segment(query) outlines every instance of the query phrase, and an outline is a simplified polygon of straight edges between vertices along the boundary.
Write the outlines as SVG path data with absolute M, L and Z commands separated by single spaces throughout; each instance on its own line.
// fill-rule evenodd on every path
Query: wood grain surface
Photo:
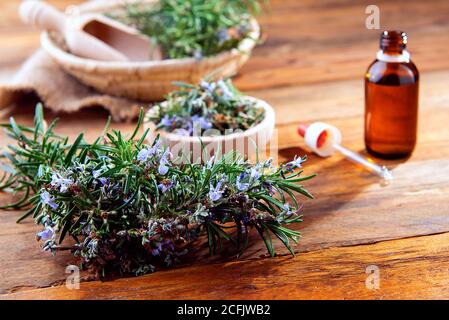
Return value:
M 294 258 L 283 257 L 197 266 L 164 271 L 142 277 L 121 279 L 111 282 L 90 282 L 82 283 L 79 290 L 70 290 L 63 286 L 30 290 L 22 290 L 13 294 L 3 295 L 4 299 L 214 299 L 218 300 L 233 299 L 321 299 L 325 298 L 346 299 L 436 299 L 449 295 L 449 257 L 447 253 L 449 249 L 449 234 L 443 234 L 424 237 L 383 242 L 378 244 L 354 247 L 340 247 L 302 254 Z M 379 282 L 370 282 L 370 270 L 374 270 L 379 277 Z
M 271 1 L 270 9 L 260 19 L 267 37 L 265 43 L 256 49 L 253 56 L 235 80 L 238 88 L 267 101 L 275 108 L 277 119 L 279 161 L 289 160 L 297 154 L 309 154 L 306 173 L 319 173 L 307 186 L 317 199 L 305 203 L 304 222 L 295 226 L 303 235 L 300 245 L 295 248 L 299 254 L 291 259 L 278 244 L 280 258 L 266 259 L 264 244 L 255 236 L 247 253 L 238 261 L 226 253 L 215 258 L 208 257 L 205 244 L 200 244 L 193 256 L 175 269 L 137 278 L 120 279 L 106 282 L 88 281 L 81 284 L 81 290 L 69 291 L 62 285 L 66 279 L 65 266 L 77 262 L 65 252 L 54 257 L 41 251 L 33 236 L 39 228 L 30 220 L 16 225 L 17 211 L 0 211 L 0 291 L 0 298 L 16 299 L 101 298 L 151 299 L 190 298 L 226 299 L 243 298 L 307 299 L 312 298 L 448 298 L 449 222 L 449 1 L 376 1 L 381 10 L 381 24 L 383 28 L 403 29 L 409 34 L 409 48 L 421 74 L 419 137 L 416 150 L 409 160 L 382 162 L 392 168 L 395 179 L 389 186 L 380 186 L 378 178 L 337 155 L 331 158 L 321 159 L 310 153 L 295 132 L 299 122 L 326 121 L 341 129 L 345 146 L 363 153 L 363 73 L 377 51 L 379 31 L 365 29 L 365 11 L 368 1 L 342 0 Z M 0 24 L 0 79 L 5 80 L 38 45 L 38 33 L 21 24 L 16 14 L 19 0 L 0 2 L 0 12 L 7 13 Z M 87 110 L 72 115 L 62 114 L 58 132 L 74 137 L 82 130 L 90 141 L 101 132 L 108 114 L 100 110 Z M 368 290 L 365 285 L 367 265 L 379 266 L 381 274 L 381 284 L 379 290 Z M 18 122 L 32 124 L 32 106 L 24 102 L 12 111 Z M 113 126 L 129 133 L 133 124 L 117 123 Z M 62 8 L 77 1 L 51 1 Z M 0 203 L 11 201 L 10 195 L 0 193 Z M 0 134 L 0 147 L 8 144 L 5 135 Z M 83 272 L 82 278 L 90 281 L 91 276 Z

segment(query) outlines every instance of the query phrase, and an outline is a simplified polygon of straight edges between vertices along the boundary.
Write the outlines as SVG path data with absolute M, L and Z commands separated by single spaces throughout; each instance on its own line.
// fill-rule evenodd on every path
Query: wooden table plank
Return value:
M 444 234 L 385 242 L 372 245 L 356 246 L 327 249 L 316 252 L 300 254 L 294 258 L 284 257 L 190 267 L 160 272 L 136 278 L 129 278 L 106 282 L 82 282 L 79 290 L 70 290 L 63 286 L 18 292 L 1 296 L 5 299 L 215 299 L 219 300 L 236 299 L 424 299 L 449 299 L 449 267 L 449 233 Z M 379 289 L 370 289 L 365 286 L 368 275 L 365 268 L 375 265 L 379 271 Z

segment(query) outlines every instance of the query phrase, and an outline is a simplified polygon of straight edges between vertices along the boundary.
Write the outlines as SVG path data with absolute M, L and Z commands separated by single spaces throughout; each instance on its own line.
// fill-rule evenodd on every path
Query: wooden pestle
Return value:
M 119 22 L 100 15 L 94 16 L 90 16 L 90 21 L 84 21 L 83 25 L 79 28 L 62 13 L 45 2 L 32 0 L 25 0 L 20 7 L 20 16 L 25 23 L 33 25 L 42 29 L 55 31 L 61 34 L 65 39 L 67 46 L 72 53 L 81 57 L 97 60 L 106 61 L 142 61 L 151 59 L 160 59 L 160 54 L 151 45 L 150 39 L 139 34 L 139 32 Z

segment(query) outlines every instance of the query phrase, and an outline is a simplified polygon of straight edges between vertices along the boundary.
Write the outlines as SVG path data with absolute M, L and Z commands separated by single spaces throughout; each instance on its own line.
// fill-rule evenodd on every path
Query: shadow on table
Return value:
M 304 183 L 307 189 L 314 195 L 316 200 L 304 200 L 304 223 L 288 226 L 291 228 L 302 232 L 312 228 L 314 233 L 321 233 L 316 238 L 309 234 L 306 240 L 295 248 L 297 252 L 305 252 L 322 248 L 335 241 L 332 234 L 327 235 L 320 231 L 320 221 L 344 209 L 345 206 L 374 184 L 380 184 L 381 180 L 378 176 L 343 158 L 336 160 L 330 158 L 324 159 L 308 152 L 304 149 L 299 147 L 283 148 L 279 152 L 279 158 L 285 162 L 292 160 L 296 155 L 308 154 L 308 160 L 304 167 L 305 174 L 318 173 L 317 177 Z M 236 252 L 231 245 L 225 246 L 222 252 L 213 257 L 209 257 L 207 244 L 204 239 L 194 250 L 194 254 L 184 260 L 185 264 L 236 261 Z M 252 229 L 247 249 L 240 259 L 257 259 L 267 256 L 267 251 L 264 243 L 256 231 Z M 383 161 L 376 159 L 375 161 L 392 169 L 408 159 L 393 161 Z M 273 243 L 277 252 L 282 255 L 289 254 L 277 238 L 273 237 Z M 368 156 L 363 150 L 359 150 L 360 155 Z M 348 215 L 348 219 L 358 213 L 353 212 Z M 336 229 L 342 229 L 346 226 L 338 225 Z

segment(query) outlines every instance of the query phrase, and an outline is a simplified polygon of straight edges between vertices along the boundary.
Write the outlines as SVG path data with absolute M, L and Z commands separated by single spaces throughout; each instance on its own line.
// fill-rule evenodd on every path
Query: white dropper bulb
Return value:
M 298 133 L 304 138 L 307 145 L 313 152 L 322 157 L 327 157 L 338 151 L 347 158 L 361 165 L 382 177 L 386 183 L 393 179 L 392 173 L 384 166 L 380 166 L 370 161 L 358 154 L 342 146 L 341 145 L 341 133 L 339 129 L 334 126 L 321 122 L 316 122 L 309 125 L 305 125 L 303 124 L 298 127 Z

